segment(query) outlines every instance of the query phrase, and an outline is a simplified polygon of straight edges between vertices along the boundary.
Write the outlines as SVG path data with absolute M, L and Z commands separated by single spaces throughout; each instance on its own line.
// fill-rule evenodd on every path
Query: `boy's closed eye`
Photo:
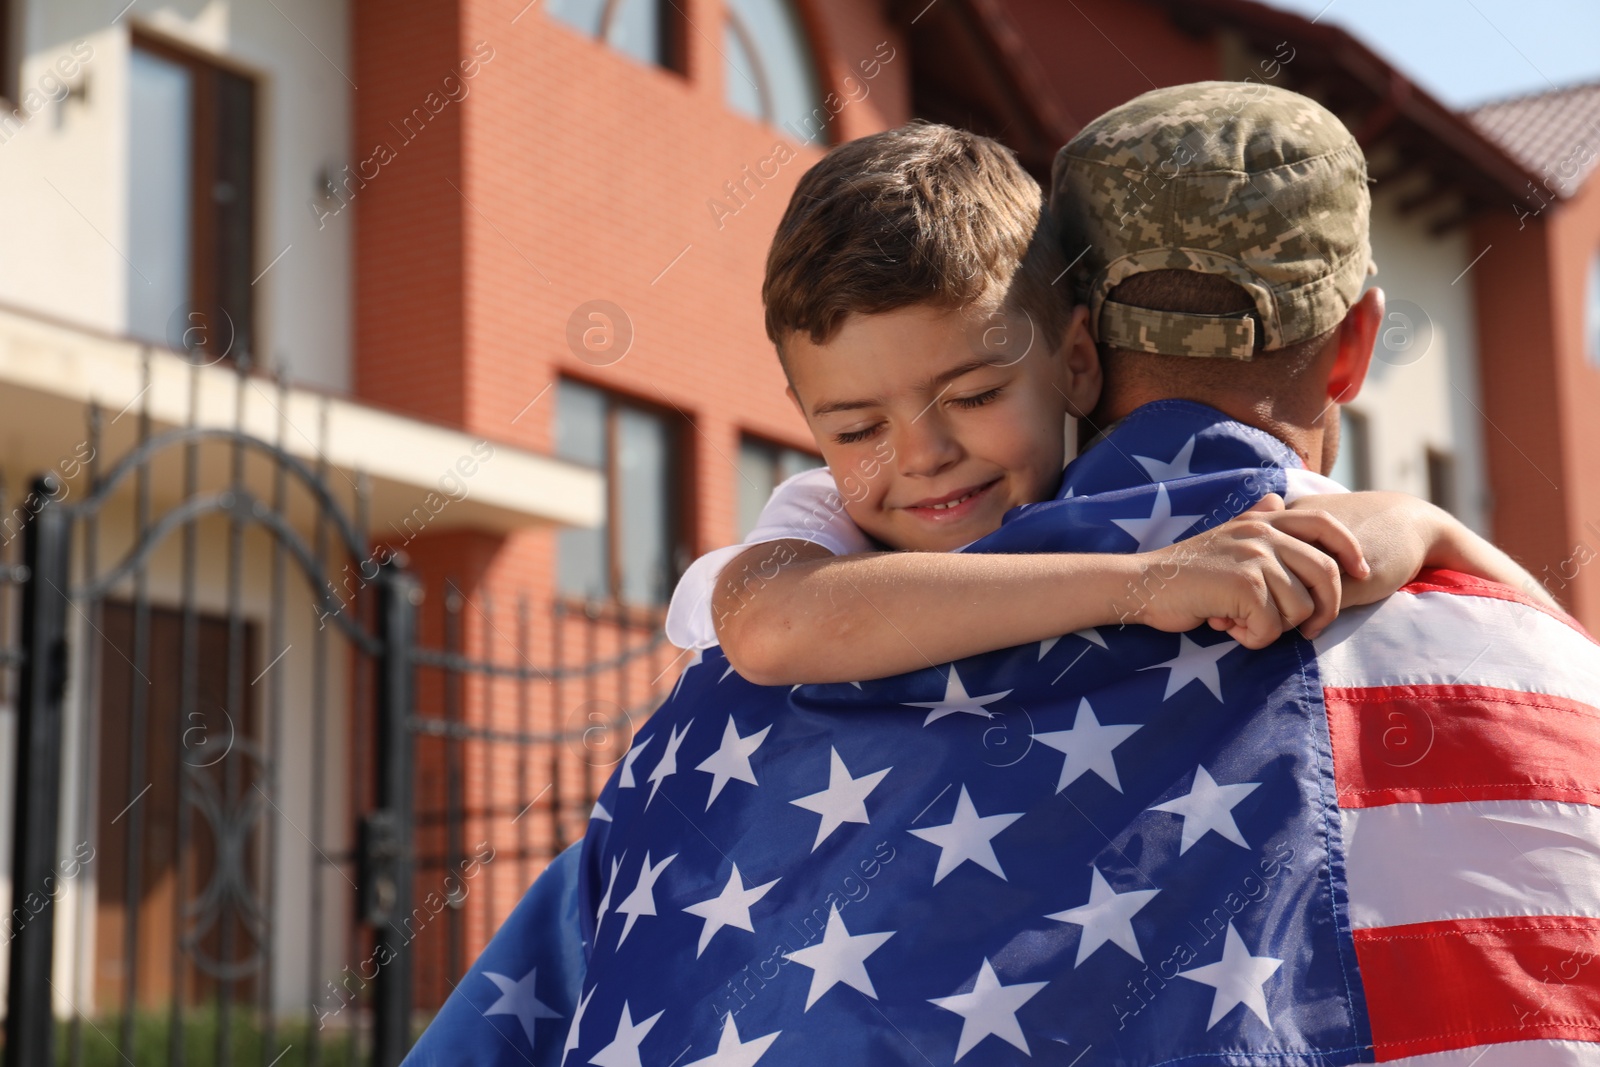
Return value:
M 1003 392 L 1005 386 L 997 386 L 979 393 L 968 396 L 951 398 L 950 402 L 961 408 L 970 409 L 981 407 L 993 401 Z M 834 435 L 835 441 L 840 444 L 856 443 L 868 439 L 883 423 L 877 423 L 872 426 L 859 430 L 843 432 Z
M 954 398 L 953 402 L 962 407 L 973 408 L 981 406 L 996 398 L 1002 391 L 1004 387 L 1000 386 L 971 396 Z

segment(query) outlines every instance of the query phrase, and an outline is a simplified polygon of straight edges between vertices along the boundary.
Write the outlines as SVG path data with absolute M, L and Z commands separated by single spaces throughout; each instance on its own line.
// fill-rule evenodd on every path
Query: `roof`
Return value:
M 1508 205 L 1523 195 L 1538 171 L 1465 115 L 1446 106 L 1345 29 L 1250 0 L 1145 0 L 1196 34 L 1225 29 L 1235 33 L 1253 48 L 1269 55 L 1284 42 L 1293 48 L 1292 58 L 1282 64 L 1280 82 L 1319 101 L 1346 121 L 1371 160 L 1380 146 L 1398 149 L 1400 164 L 1372 176 L 1379 187 L 1409 174 L 1426 174 L 1426 185 L 1402 202 L 1402 213 L 1420 211 L 1432 216 L 1436 233 L 1458 226 L 1482 211 L 1508 211 Z M 1446 193 L 1459 194 L 1459 208 L 1441 216 Z
M 1016 151 L 1021 164 L 1045 184 L 1056 152 L 1083 124 L 1062 101 L 1052 94 L 1037 57 L 1015 25 L 1003 0 L 947 0 L 939 4 L 924 0 L 889 0 L 886 10 L 905 35 L 913 60 L 911 67 L 911 90 L 919 117 L 960 127 L 1001 141 Z M 916 62 L 916 56 L 939 56 L 939 62 Z
M 1467 112 L 1472 122 L 1533 173 L 1542 176 L 1544 184 L 1563 200 L 1575 194 L 1600 164 L 1600 80 L 1484 104 Z

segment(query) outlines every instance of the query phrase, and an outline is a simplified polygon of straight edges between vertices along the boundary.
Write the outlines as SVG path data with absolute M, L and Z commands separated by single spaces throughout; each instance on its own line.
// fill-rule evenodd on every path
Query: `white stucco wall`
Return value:
M 140 0 L 112 23 L 118 5 L 92 0 L 24 0 L 22 14 L 20 96 L 43 87 L 34 101 L 56 92 L 51 67 L 64 56 L 69 65 L 89 50 L 65 100 L 47 103 L 0 143 L 0 204 L 6 205 L 0 230 L 0 302 L 119 336 L 127 330 L 128 222 L 140 205 L 129 203 L 127 70 L 131 30 L 136 27 L 216 56 L 257 80 L 258 102 L 256 250 L 257 357 L 268 366 L 283 365 L 292 381 L 346 393 L 350 388 L 352 231 L 347 218 L 318 228 L 310 204 L 323 168 L 337 170 L 348 156 L 351 122 L 347 5 L 341 0 L 276 0 L 272 3 L 213 0 Z
M 1478 409 L 1477 346 L 1469 276 L 1460 277 L 1481 249 L 1471 248 L 1464 228 L 1439 237 L 1428 233 L 1426 212 L 1404 218 L 1394 206 L 1404 190 L 1382 190 L 1374 193 L 1371 242 L 1379 271 L 1367 284 L 1383 288 L 1390 307 L 1366 384 L 1350 408 L 1370 418 L 1372 487 L 1427 496 L 1427 447 L 1454 454 L 1456 479 L 1454 493 L 1459 517 L 1476 531 L 1487 530 L 1487 486 L 1484 469 L 1483 436 L 1487 431 Z M 1415 330 L 1407 344 L 1407 330 Z

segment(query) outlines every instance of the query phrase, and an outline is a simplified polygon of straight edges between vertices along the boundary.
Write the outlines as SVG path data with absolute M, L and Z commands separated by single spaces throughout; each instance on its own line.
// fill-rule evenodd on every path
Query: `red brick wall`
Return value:
M 1600 183 L 1592 178 L 1582 190 L 1554 214 L 1547 227 L 1549 285 L 1544 296 L 1548 309 L 1549 344 L 1540 354 L 1554 353 L 1554 389 L 1551 395 L 1533 399 L 1522 414 L 1525 421 L 1555 423 L 1560 430 L 1560 465 L 1547 473 L 1558 483 L 1561 509 L 1550 507 L 1543 511 L 1557 554 L 1537 568 L 1574 612 L 1592 630 L 1600 631 L 1600 472 L 1600 424 L 1594 417 L 1600 409 L 1600 369 L 1590 362 L 1584 339 L 1585 296 L 1591 263 L 1600 245 Z M 1513 321 L 1523 318 L 1520 303 L 1505 301 L 1501 305 Z M 1526 346 L 1513 361 L 1513 367 L 1527 363 Z M 1541 476 L 1534 476 L 1547 495 L 1555 495 Z M 1520 429 L 1506 434 L 1521 444 Z M 1549 521 L 1556 514 L 1564 517 L 1560 524 Z
M 1480 371 L 1494 539 L 1535 574 L 1590 630 L 1600 630 L 1600 480 L 1594 470 L 1600 452 L 1600 427 L 1592 414 L 1600 408 L 1600 372 L 1587 361 L 1583 337 L 1584 293 L 1590 261 L 1600 244 L 1600 184 L 1592 181 L 1572 201 L 1521 224 L 1508 203 L 1504 216 L 1490 216 L 1474 226 L 1474 246 L 1493 246 L 1473 270 L 1480 342 Z
M 434 421 L 460 426 L 465 413 L 462 221 L 458 197 L 446 180 L 459 182 L 461 163 L 461 107 L 451 103 L 432 116 L 426 99 L 462 55 L 457 19 L 450 4 L 392 5 L 358 1 L 352 5 L 353 62 L 355 139 L 350 148 L 349 173 L 353 191 L 345 207 L 322 224 L 355 226 L 354 394 L 363 399 Z M 424 124 L 414 117 L 409 131 L 402 123 L 419 106 L 429 120 Z
M 1470 272 L 1476 300 L 1482 408 L 1485 415 L 1484 440 L 1491 509 L 1492 538 L 1534 573 L 1564 556 L 1565 532 L 1550 517 L 1562 514 L 1563 504 L 1558 488 L 1563 479 L 1560 428 L 1552 416 L 1558 383 L 1553 361 L 1548 230 L 1538 223 L 1520 230 L 1508 207 L 1505 217 L 1491 216 L 1473 226 L 1472 248 L 1492 247 Z

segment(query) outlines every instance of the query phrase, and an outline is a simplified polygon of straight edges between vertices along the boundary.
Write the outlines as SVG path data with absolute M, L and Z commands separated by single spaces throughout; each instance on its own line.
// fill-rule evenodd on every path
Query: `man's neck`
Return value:
M 1176 391 L 1163 393 L 1152 390 L 1136 390 L 1130 389 L 1102 399 L 1089 421 L 1096 438 L 1108 432 L 1114 424 L 1144 404 L 1167 399 L 1187 399 L 1210 406 L 1239 422 L 1259 429 L 1279 439 L 1298 455 L 1309 471 L 1322 472 L 1324 431 L 1322 421 L 1331 405 L 1320 412 L 1299 411 L 1287 398 L 1270 397 L 1244 401 L 1237 398 Z

